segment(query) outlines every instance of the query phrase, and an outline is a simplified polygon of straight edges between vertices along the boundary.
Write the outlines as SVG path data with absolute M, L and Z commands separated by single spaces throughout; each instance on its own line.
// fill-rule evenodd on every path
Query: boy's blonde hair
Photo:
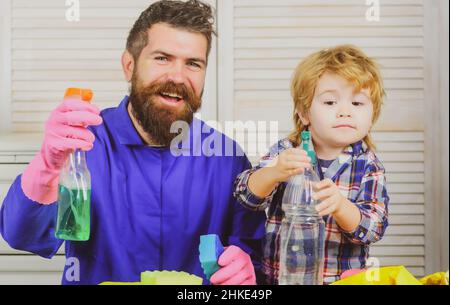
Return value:
M 291 93 L 294 103 L 294 118 L 295 130 L 290 134 L 289 138 L 297 147 L 300 143 L 300 133 L 308 127 L 302 124 L 299 116 L 296 111 L 297 109 L 304 115 L 308 113 L 311 107 L 316 87 L 320 77 L 326 72 L 332 72 L 344 78 L 349 82 L 354 85 L 357 91 L 367 88 L 370 90 L 370 97 L 373 104 L 373 110 L 372 125 L 376 122 L 380 114 L 381 107 L 385 93 L 381 75 L 377 63 L 366 55 L 362 50 L 355 46 L 351 45 L 341 45 L 336 47 L 319 51 L 310 55 L 299 64 L 294 72 L 291 87 Z M 363 139 L 369 149 L 374 150 L 375 146 L 369 134 Z

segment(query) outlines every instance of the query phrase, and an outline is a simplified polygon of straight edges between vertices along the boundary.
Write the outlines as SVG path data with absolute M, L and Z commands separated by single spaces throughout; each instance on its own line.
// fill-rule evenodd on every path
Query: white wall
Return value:
M 93 102 L 102 109 L 117 106 L 128 90 L 129 85 L 124 79 L 120 60 L 130 28 L 141 11 L 150 5 L 154 0 L 111 1 L 101 0 L 79 1 L 80 21 L 70 21 L 66 20 L 66 13 L 71 7 L 65 7 L 65 1 L 53 0 L 34 1 L 18 0 L 1 1 L 6 8 L 2 11 L 5 16 L 10 15 L 10 31 L 9 50 L 4 54 L 10 56 L 8 65 L 2 67 L 2 75 L 6 78 L 10 76 L 10 90 L 4 90 L 10 93 L 10 99 L 4 98 L 3 105 L 10 108 L 10 128 L 15 132 L 41 132 L 49 112 L 59 103 L 66 87 L 92 88 L 94 92 Z M 201 113 L 203 118 L 216 119 L 217 114 L 216 81 L 216 40 L 214 39 L 209 63 Z M 207 0 L 211 4 L 215 4 L 215 0 Z
M 441 164 L 449 164 L 449 157 L 448 142 L 449 136 L 448 132 L 449 114 L 449 105 L 448 86 L 449 82 L 448 77 L 449 73 L 448 68 L 449 63 L 448 60 L 449 54 L 448 43 L 449 12 L 448 1 L 442 1 L 440 10 L 441 14 L 440 21 L 441 22 L 440 27 L 442 30 L 441 34 L 442 40 L 442 50 L 440 62 L 442 63 L 441 78 L 441 109 L 442 117 L 441 121 L 442 139 L 444 139 L 442 146 L 441 157 L 442 155 Z M 449 235 L 449 227 L 448 218 L 449 212 L 448 173 L 442 172 L 442 179 L 441 187 L 442 193 L 442 200 L 441 229 L 443 233 L 442 237 L 441 264 L 440 268 L 444 270 L 449 268 L 449 253 L 448 249 Z
M 440 111 L 441 116 L 439 129 L 441 130 L 441 139 L 447 139 L 441 142 L 440 161 L 441 164 L 445 164 L 449 159 L 449 72 L 449 1 L 439 1 L 439 27 L 440 53 L 439 60 L 441 65 L 440 70 Z M 449 181 L 449 176 L 447 172 L 441 171 L 440 187 L 441 199 L 441 224 L 440 231 L 442 232 L 441 241 L 441 260 L 439 268 L 443 270 L 449 270 Z

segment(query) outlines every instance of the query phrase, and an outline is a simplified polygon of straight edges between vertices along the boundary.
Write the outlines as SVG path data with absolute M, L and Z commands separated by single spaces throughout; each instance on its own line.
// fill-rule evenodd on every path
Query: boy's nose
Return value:
M 350 106 L 349 108 L 348 103 L 342 103 L 339 108 L 338 111 L 338 117 L 350 117 L 352 116 Z
M 351 114 L 349 113 L 340 113 L 339 112 L 338 117 L 351 117 Z

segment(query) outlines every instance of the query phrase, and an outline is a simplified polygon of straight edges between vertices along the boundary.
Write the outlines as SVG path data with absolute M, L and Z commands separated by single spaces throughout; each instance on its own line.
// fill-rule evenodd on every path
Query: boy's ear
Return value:
M 308 126 L 310 123 L 310 122 L 307 116 L 302 114 L 302 112 L 300 112 L 297 108 L 296 112 L 298 115 L 301 121 L 304 126 Z
M 133 73 L 135 68 L 135 64 L 133 56 L 127 51 L 129 50 L 125 50 L 122 55 L 121 60 L 122 67 L 126 81 L 129 82 L 131 81 Z

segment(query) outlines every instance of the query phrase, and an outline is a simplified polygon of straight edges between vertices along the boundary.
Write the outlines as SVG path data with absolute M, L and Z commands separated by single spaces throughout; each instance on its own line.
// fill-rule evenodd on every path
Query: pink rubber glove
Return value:
M 221 268 L 212 275 L 210 279 L 210 282 L 215 285 L 256 285 L 256 278 L 253 264 L 249 255 L 238 247 L 231 245 L 233 246 L 226 247 L 225 250 L 219 258 L 218 263 Z
M 366 271 L 366 269 L 351 269 L 347 270 L 341 274 L 341 279 L 344 279 L 353 275 Z
M 22 176 L 21 184 L 24 194 L 30 199 L 42 204 L 51 204 L 57 200 L 59 174 L 69 154 L 76 149 L 80 149 L 86 151 L 92 149 L 95 136 L 86 127 L 90 125 L 101 125 L 102 119 L 99 115 L 100 112 L 98 108 L 73 96 L 64 100 L 56 109 L 52 111 L 46 123 L 43 143 L 40 150 L 26 168 Z

